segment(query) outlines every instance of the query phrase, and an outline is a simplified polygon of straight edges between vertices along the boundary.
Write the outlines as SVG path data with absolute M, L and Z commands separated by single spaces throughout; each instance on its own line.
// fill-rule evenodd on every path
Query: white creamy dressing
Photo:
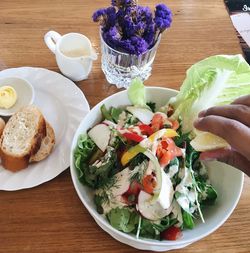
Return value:
M 169 175 L 166 174 L 163 169 L 161 169 L 162 177 L 162 183 L 160 193 L 158 198 L 157 201 L 162 207 L 162 208 L 167 209 L 171 206 L 172 200 L 173 200 L 174 192 L 173 186 L 171 181 Z
M 122 112 L 119 116 L 118 120 L 117 129 L 121 129 L 124 125 L 126 121 L 126 118 L 127 116 L 125 111 L 122 111 Z
M 154 145 L 158 144 L 158 139 L 160 139 L 163 135 L 164 137 L 164 135 L 166 131 L 166 129 L 163 129 L 159 130 L 159 131 L 155 133 L 154 138 L 152 140 L 148 138 L 145 139 L 140 142 L 140 146 L 142 146 L 143 147 L 151 150 L 151 147 Z
M 182 195 L 178 197 L 177 200 L 178 204 L 186 211 L 189 212 L 189 202 L 190 204 L 188 197 L 186 195 Z
M 141 135 L 141 131 L 139 127 L 137 126 L 133 126 L 132 131 L 133 132 L 139 135 Z
M 144 217 L 151 220 L 158 220 L 170 214 L 172 210 L 172 209 L 170 206 L 168 209 L 164 209 L 160 204 L 158 201 L 152 201 L 152 196 L 149 194 L 143 191 L 141 191 L 138 197 L 138 203 L 136 207 L 137 209 L 142 215 Z
M 109 212 L 113 209 L 118 208 L 122 208 L 127 206 L 127 204 L 121 201 L 123 201 L 123 200 L 121 196 L 116 196 L 116 197 L 109 201 L 110 202 L 105 202 L 102 206 L 104 214 L 110 213 Z
M 180 227 L 183 223 L 183 219 L 182 215 L 181 208 L 177 202 L 175 201 L 177 200 L 173 200 L 172 207 L 172 209 L 173 217 L 177 219 L 179 223 Z
M 102 163 L 102 161 L 98 160 L 97 160 L 91 165 L 96 167 L 98 168 L 101 167 Z
M 118 173 L 113 177 L 115 178 L 114 181 L 115 183 L 109 189 L 105 189 L 105 191 L 109 198 L 102 206 L 103 209 L 105 214 L 109 212 L 112 209 L 118 207 L 123 207 L 128 205 L 123 201 L 122 194 L 124 194 L 129 188 L 130 184 L 129 177 L 130 179 L 131 170 L 130 172 L 129 168 L 125 168 L 125 169 Z M 99 189 L 101 190 L 97 190 L 96 193 L 97 195 L 101 193 L 103 189 Z
M 95 162 L 91 165 L 96 167 L 98 168 L 108 163 L 112 153 L 114 149 L 113 147 L 108 146 L 107 149 L 107 151 L 102 159 L 100 161 L 99 159 L 95 161 Z
M 146 171 L 145 175 L 151 175 L 154 170 L 154 165 L 152 161 L 150 160 L 149 159 L 148 166 L 148 167 Z
M 190 207 L 190 203 L 193 204 L 196 200 L 196 195 L 197 193 L 192 189 L 190 190 L 186 187 L 191 187 L 193 183 L 191 172 L 186 167 L 181 169 L 180 174 L 179 174 L 182 179 L 181 182 L 177 185 L 175 190 L 181 194 L 177 199 L 176 199 L 178 203 L 183 209 L 189 213 L 195 210 L 191 210 Z
M 154 141 L 152 145 L 152 151 L 153 155 L 156 155 L 157 148 L 158 146 L 158 142 L 156 141 Z
M 171 178 L 178 172 L 179 168 L 179 166 L 177 165 L 173 165 L 169 167 L 168 176 Z
M 111 190 L 111 194 L 114 196 L 118 196 L 123 194 L 129 189 L 130 183 L 129 179 L 130 177 L 131 172 L 129 168 L 125 168 L 125 169 L 118 173 L 113 177 L 115 177 L 115 181 L 116 183 L 112 186 Z
M 199 173 L 202 177 L 203 176 L 207 175 L 207 170 L 204 164 L 202 163 L 201 162 L 201 167 L 199 171 Z
M 181 148 L 181 150 L 183 158 L 187 157 L 186 156 L 186 149 L 185 148 Z

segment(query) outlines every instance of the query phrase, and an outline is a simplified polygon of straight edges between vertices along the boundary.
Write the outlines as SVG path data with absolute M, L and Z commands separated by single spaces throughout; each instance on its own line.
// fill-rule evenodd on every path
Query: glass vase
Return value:
M 144 81 L 151 75 L 152 66 L 157 50 L 158 46 L 160 42 L 161 36 L 158 37 L 158 39 L 152 48 L 147 51 L 139 56 L 121 52 L 116 50 L 107 45 L 103 38 L 100 32 L 101 46 L 101 50 L 102 54 L 101 63 L 102 69 L 108 82 L 111 84 L 115 84 L 118 88 L 127 88 L 130 84 L 132 79 L 139 77 Z

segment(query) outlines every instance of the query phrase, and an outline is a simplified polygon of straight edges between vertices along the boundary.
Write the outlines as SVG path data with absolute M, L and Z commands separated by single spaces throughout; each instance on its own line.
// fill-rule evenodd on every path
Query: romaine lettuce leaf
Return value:
M 240 96 L 250 94 L 250 67 L 243 57 L 240 55 L 219 55 L 215 56 L 212 56 L 197 63 L 187 70 L 186 78 L 183 83 L 177 96 L 169 100 L 169 103 L 174 106 L 175 111 L 171 118 L 176 118 L 181 117 L 182 118 L 183 132 L 185 133 L 193 130 L 193 123 L 199 112 L 212 106 L 228 104 L 230 103 Z
M 147 107 L 146 103 L 145 92 L 145 87 L 141 79 L 140 78 L 136 78 L 132 80 L 130 85 L 128 89 L 128 95 L 130 102 L 134 105 L 143 107 Z

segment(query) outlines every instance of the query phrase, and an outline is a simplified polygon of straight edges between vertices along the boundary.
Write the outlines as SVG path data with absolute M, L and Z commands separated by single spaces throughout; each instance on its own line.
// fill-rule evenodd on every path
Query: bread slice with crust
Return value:
M 5 126 L 5 122 L 1 117 L 0 120 L 0 138 L 1 136 Z
M 30 157 L 30 162 L 38 162 L 44 159 L 51 153 L 53 148 L 55 144 L 55 134 L 53 129 L 50 124 L 46 121 L 46 135 L 42 141 L 41 144 L 40 148 L 37 152 L 37 153 Z
M 10 118 L 5 127 L 0 140 L 0 154 L 1 160 L 3 167 L 14 172 L 23 169 L 27 167 L 31 156 L 37 153 L 40 148 L 42 140 L 46 135 L 46 123 L 44 118 L 42 114 L 37 107 L 36 108 L 34 105 L 25 107 L 16 113 Z

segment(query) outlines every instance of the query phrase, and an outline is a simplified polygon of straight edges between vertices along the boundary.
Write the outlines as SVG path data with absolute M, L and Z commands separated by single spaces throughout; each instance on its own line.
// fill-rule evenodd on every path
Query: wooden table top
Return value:
M 136 252 L 138 251 L 113 239 L 96 224 L 80 201 L 73 186 L 69 171 L 67 170 L 53 180 L 34 188 L 13 192 L 0 191 L 0 252 L 6 253 L 27 252 L 43 252 Z M 0 70 L 16 67 L 27 66 L 40 67 L 58 71 L 55 59 L 43 42 L 43 35 L 51 29 L 63 34 L 74 31 L 84 34 L 90 38 L 95 47 L 99 48 L 98 26 L 91 21 L 91 14 L 98 8 L 109 4 L 110 0 L 52 0 L 10 0 L 0 0 Z M 189 66 L 206 57 L 217 54 L 234 54 L 241 53 L 237 38 L 222 0 L 168 0 L 168 5 L 172 8 L 174 15 L 173 27 L 164 34 L 155 60 L 152 75 L 146 83 L 147 85 L 169 87 L 178 89 L 185 76 L 185 72 Z M 250 212 L 250 178 L 245 178 L 244 189 L 238 205 L 229 219 L 214 233 L 182 250 L 171 251 L 187 253 L 209 252 L 218 253 L 225 252 L 229 253 L 250 252 Z M 92 107 L 104 98 L 118 91 L 115 87 L 108 84 L 101 70 L 100 58 L 94 63 L 93 68 L 88 80 L 77 83 L 84 93 Z M 152 7 L 160 1 L 152 0 L 139 2 Z

